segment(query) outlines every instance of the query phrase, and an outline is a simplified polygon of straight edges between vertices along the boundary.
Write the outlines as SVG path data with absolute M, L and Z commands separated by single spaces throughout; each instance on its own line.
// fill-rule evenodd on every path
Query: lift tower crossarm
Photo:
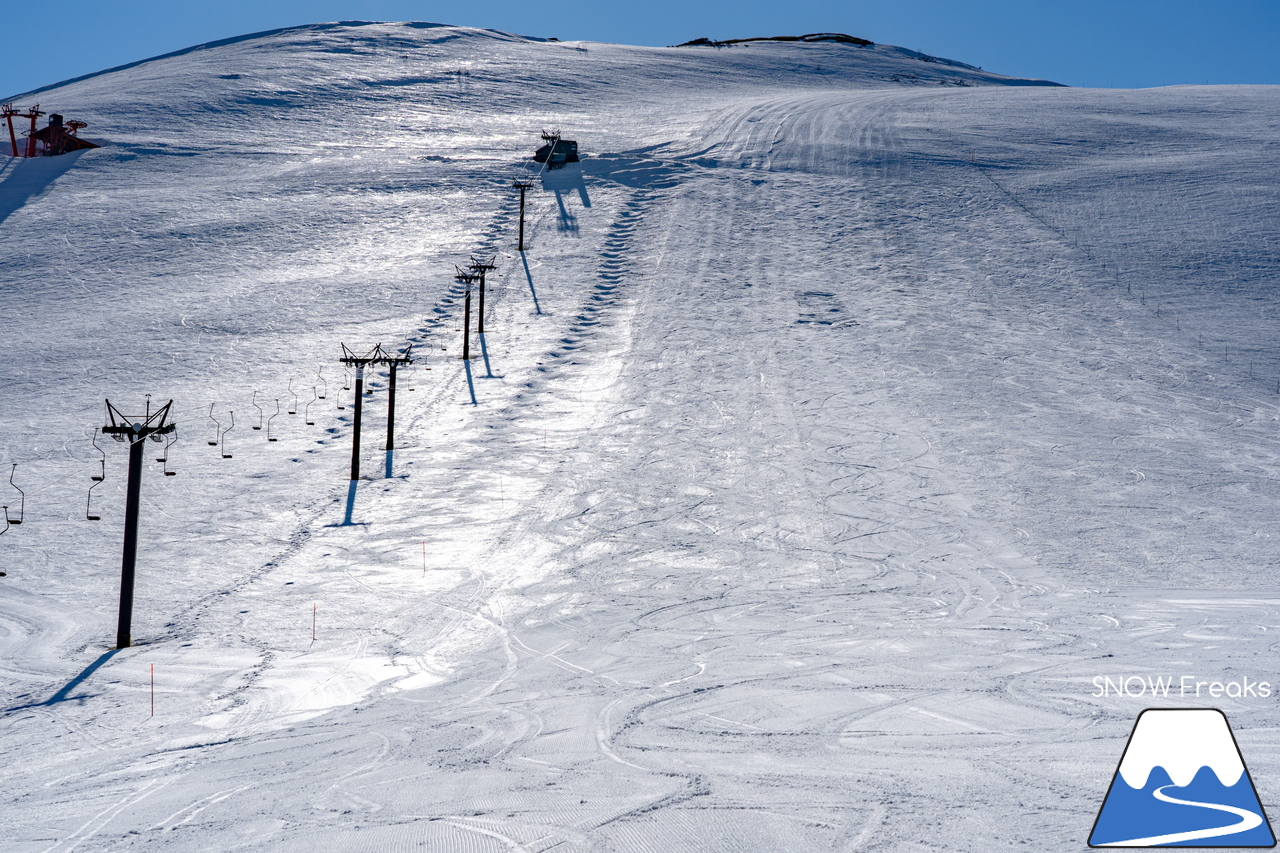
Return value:
M 339 360 L 341 364 L 356 367 L 356 381 L 354 393 L 353 420 L 353 442 L 350 480 L 355 481 L 359 479 L 360 465 L 360 435 L 362 415 L 364 368 L 371 364 L 390 366 L 387 449 L 392 451 L 394 444 L 393 437 L 396 369 L 399 364 L 412 364 L 411 345 L 401 354 L 392 354 L 383 349 L 379 343 L 371 350 L 363 354 L 357 354 L 342 344 L 343 355 Z

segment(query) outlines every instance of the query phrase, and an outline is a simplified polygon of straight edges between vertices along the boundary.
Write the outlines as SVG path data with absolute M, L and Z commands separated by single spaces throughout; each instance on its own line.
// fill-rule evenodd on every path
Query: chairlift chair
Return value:
M 10 483 L 21 495 L 21 501 L 18 518 L 9 520 L 6 508 L 6 519 L 10 524 L 19 525 L 23 522 L 25 511 L 25 493 L 14 483 L 13 478 L 17 463 L 13 463 L 11 470 Z
M 207 442 L 209 446 L 218 446 L 220 441 L 221 429 L 220 423 L 213 416 L 213 412 L 214 404 L 211 403 L 208 418 L 215 423 L 215 430 L 214 439 Z
M 250 403 L 259 411 L 259 424 L 252 427 L 253 430 L 258 431 L 262 429 L 263 419 L 263 411 L 261 407 L 256 404 L 256 396 L 257 392 L 256 389 L 253 393 L 253 397 Z
M 234 427 L 234 413 L 233 409 L 230 413 L 231 417 L 231 423 L 229 427 L 222 432 L 221 441 L 221 455 L 223 459 L 229 459 L 233 458 L 232 454 L 226 452 L 225 437 L 226 433 L 231 431 Z
M 92 477 L 93 482 L 89 488 L 86 501 L 86 519 L 92 521 L 100 521 L 102 517 L 92 514 L 91 509 L 92 493 L 95 488 L 102 482 L 103 478 L 97 477 Z M 105 476 L 105 466 L 103 470 Z
M 175 476 L 177 472 L 169 470 L 168 463 L 168 457 L 170 448 L 176 440 L 176 429 L 169 434 L 169 437 L 165 445 L 163 456 L 155 460 L 162 462 L 164 466 L 163 472 L 165 476 Z
M 418 377 L 418 370 L 431 371 L 431 367 L 426 367 L 416 363 L 410 362 L 406 367 L 408 374 L 408 391 L 415 391 L 415 381 Z
M 280 403 L 278 399 L 276 401 L 277 408 L 275 413 L 271 417 L 267 419 L 267 438 L 268 442 L 276 442 L 277 438 L 271 436 L 271 423 L 274 418 L 280 414 Z
M 327 380 L 324 379 L 322 372 L 322 368 L 317 368 L 317 377 L 321 380 L 323 388 L 323 393 L 318 394 L 318 399 L 322 400 L 326 399 L 327 391 Z
M 292 377 L 289 380 L 287 391 L 293 396 L 294 400 L 293 407 L 286 412 L 289 414 L 294 416 L 297 412 L 298 400 L 296 392 L 292 392 Z
M 102 482 L 105 478 L 105 463 L 106 455 L 102 448 L 96 444 L 96 436 L 98 433 L 98 428 L 95 428 L 91 443 L 94 448 L 100 453 L 101 457 L 100 459 L 101 471 L 100 475 L 94 475 L 90 478 L 96 482 Z
M 314 421 L 310 419 L 309 411 L 310 407 L 316 400 L 320 399 L 316 388 L 313 385 L 313 400 L 308 402 L 304 411 L 304 420 L 306 425 L 314 425 Z

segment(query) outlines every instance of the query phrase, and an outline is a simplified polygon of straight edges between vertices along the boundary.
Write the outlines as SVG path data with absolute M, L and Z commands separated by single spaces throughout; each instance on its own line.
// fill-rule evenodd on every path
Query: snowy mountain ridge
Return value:
M 498 30 L 460 27 L 428 22 L 387 23 L 370 21 L 343 21 L 293 26 L 217 40 L 63 81 L 12 96 L 6 100 L 13 101 L 106 75 L 110 75 L 207 51 L 214 51 L 225 57 L 225 48 L 259 42 L 277 49 L 288 44 L 302 45 L 314 43 L 320 37 L 342 40 L 344 36 L 357 39 L 363 31 L 375 32 L 395 28 L 423 31 L 443 31 L 445 40 L 464 38 L 481 45 L 486 40 L 522 42 L 532 44 L 565 45 L 576 51 L 586 50 L 585 43 L 519 35 Z M 894 59 L 906 59 L 924 63 L 935 63 L 980 74 L 973 78 L 936 75 L 915 78 L 922 82 L 952 82 L 958 85 L 974 82 L 1056 86 L 1061 84 L 984 73 L 979 68 L 960 62 L 890 45 L 878 45 L 869 42 L 865 45 L 874 56 L 869 58 L 854 58 L 852 65 L 879 65 L 897 72 L 905 79 L 913 79 L 911 71 L 917 69 L 914 63 L 894 63 Z M 816 37 L 834 34 L 816 34 L 792 39 L 782 37 L 706 42 L 714 46 L 736 45 L 745 48 L 775 44 L 791 44 L 848 46 L 845 40 L 862 41 L 846 36 L 834 39 Z M 631 48 L 625 45 L 609 45 L 616 48 L 638 51 L 663 51 L 677 48 Z M 696 41 L 678 47 L 683 48 L 698 45 Z M 408 40 L 407 44 L 417 44 L 417 40 Z

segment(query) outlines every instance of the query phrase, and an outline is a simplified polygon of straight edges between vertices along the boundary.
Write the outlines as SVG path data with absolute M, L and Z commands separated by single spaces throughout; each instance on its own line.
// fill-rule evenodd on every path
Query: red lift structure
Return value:
M 48 126 L 37 131 L 37 119 L 46 114 L 39 110 L 39 104 L 34 105 L 25 112 L 21 112 L 10 104 L 4 104 L 0 111 L 7 124 L 13 157 L 54 156 L 74 151 L 96 148 L 100 146 L 79 137 L 78 132 L 88 125 L 81 121 L 64 122 L 61 114 L 51 114 Z M 14 124 L 14 118 L 29 120 L 30 128 L 21 132 L 26 138 L 24 150 L 20 151 Z

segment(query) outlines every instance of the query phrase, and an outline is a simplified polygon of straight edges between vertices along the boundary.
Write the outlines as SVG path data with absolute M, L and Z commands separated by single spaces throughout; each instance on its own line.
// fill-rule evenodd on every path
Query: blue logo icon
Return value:
M 1277 843 L 1224 713 L 1216 709 L 1148 709 L 1140 713 L 1089 838 L 1089 847 L 1180 847 L 1271 848 Z

